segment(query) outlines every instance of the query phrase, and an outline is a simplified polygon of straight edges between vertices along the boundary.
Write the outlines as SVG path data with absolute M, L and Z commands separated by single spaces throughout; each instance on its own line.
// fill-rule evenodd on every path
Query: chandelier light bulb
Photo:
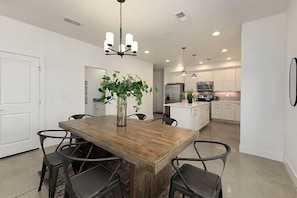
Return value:
M 110 47 L 114 45 L 114 34 L 111 32 L 106 32 L 106 42 L 109 47 L 110 45 Z
M 134 54 L 138 52 L 138 42 L 137 41 L 133 41 L 132 45 L 132 49 L 131 50 L 133 54 L 134 52 Z
M 105 53 L 106 53 L 110 52 L 109 47 L 107 43 L 107 40 L 105 40 L 104 43 L 104 49 Z
M 133 35 L 131 34 L 126 34 L 126 45 L 129 49 L 132 45 L 133 41 Z
M 114 34 L 111 32 L 107 32 L 106 35 L 106 39 L 104 42 L 104 49 L 105 55 L 117 55 L 121 56 L 121 58 L 125 55 L 136 56 L 136 54 L 138 51 L 138 43 L 135 41 L 133 41 L 133 35 L 131 34 L 126 34 L 125 40 L 125 44 L 123 41 L 122 30 L 122 3 L 126 2 L 124 1 L 126 0 L 117 0 L 120 4 L 120 38 L 119 49 L 118 51 L 112 48 L 114 45 Z

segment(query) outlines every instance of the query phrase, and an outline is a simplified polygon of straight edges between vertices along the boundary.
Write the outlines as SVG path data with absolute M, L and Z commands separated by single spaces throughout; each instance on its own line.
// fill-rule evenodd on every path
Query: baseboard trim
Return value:
M 295 190 L 297 191 L 297 175 L 292 168 L 292 167 L 286 158 L 284 156 L 284 164 L 289 176 L 290 176 L 291 179 L 294 185 Z

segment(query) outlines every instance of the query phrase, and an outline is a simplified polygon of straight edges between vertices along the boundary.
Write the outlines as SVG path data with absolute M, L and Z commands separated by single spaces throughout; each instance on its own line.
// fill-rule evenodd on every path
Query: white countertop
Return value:
M 192 108 L 200 106 L 207 104 L 209 105 L 211 103 L 207 102 L 195 102 L 191 103 L 185 102 L 180 102 L 178 103 L 174 103 L 164 104 L 163 106 L 177 107 L 182 108 Z
M 235 103 L 240 104 L 240 101 L 210 101 L 213 103 Z

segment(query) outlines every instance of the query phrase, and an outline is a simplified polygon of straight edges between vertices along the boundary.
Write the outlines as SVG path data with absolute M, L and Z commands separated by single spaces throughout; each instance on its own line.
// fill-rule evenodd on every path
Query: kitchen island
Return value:
M 195 102 L 191 103 L 185 102 L 180 102 L 178 103 L 174 103 L 164 104 L 165 107 L 170 107 L 170 117 L 176 119 L 178 122 L 178 126 L 181 127 L 190 129 L 197 130 L 197 131 L 201 129 L 209 123 L 209 119 L 210 111 L 209 113 L 210 103 L 208 102 Z

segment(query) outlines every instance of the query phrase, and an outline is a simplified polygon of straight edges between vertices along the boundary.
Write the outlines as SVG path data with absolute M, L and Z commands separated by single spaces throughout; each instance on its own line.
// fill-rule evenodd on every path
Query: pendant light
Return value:
M 197 78 L 197 76 L 194 72 L 193 70 L 193 73 L 191 77 L 192 78 Z M 191 55 L 194 57 L 193 68 L 194 70 L 195 62 L 195 58 L 196 54 Z
M 106 39 L 104 42 L 104 47 L 105 55 L 118 55 L 122 57 L 125 55 L 136 56 L 136 54 L 138 50 L 138 42 L 134 41 L 133 40 L 133 35 L 131 34 L 126 34 L 125 46 L 122 41 L 122 4 L 123 2 L 124 4 L 125 0 L 117 0 L 120 4 L 120 38 L 119 49 L 118 51 L 113 49 L 114 41 L 114 34 L 111 32 L 107 32 L 106 35 Z
M 183 76 L 187 75 L 186 70 L 185 72 L 184 59 L 184 52 L 186 48 L 187 47 L 182 47 L 183 53 L 183 61 L 182 62 L 183 66 L 182 64 L 183 68 L 182 74 Z

